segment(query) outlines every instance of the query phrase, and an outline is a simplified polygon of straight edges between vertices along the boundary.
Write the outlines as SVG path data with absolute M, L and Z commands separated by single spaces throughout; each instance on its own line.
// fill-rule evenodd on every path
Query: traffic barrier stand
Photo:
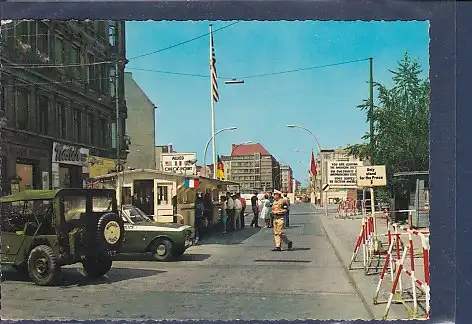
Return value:
M 373 300 L 375 304 L 387 303 L 383 319 L 387 319 L 390 308 L 392 303 L 403 304 L 408 313 L 408 318 L 419 319 L 419 308 L 423 308 L 424 311 L 423 318 L 428 320 L 430 311 L 430 291 L 429 268 L 429 232 L 422 232 L 403 227 L 397 224 L 392 224 L 395 230 L 394 236 L 390 243 L 386 258 Z M 423 259 L 424 275 L 424 280 L 419 280 L 415 272 L 415 256 L 413 240 L 414 236 L 420 238 L 422 247 L 421 255 Z M 388 268 L 390 267 L 391 287 L 387 301 L 379 301 L 379 293 Z M 403 245 L 401 256 L 400 255 L 401 234 L 408 234 L 408 243 Z M 405 283 L 406 288 L 403 287 L 402 274 L 410 280 Z M 397 249 L 396 257 L 392 250 L 395 245 Z M 409 261 L 409 268 L 405 261 Z M 424 302 L 424 308 L 420 303 Z M 413 303 L 412 307 L 408 303 Z

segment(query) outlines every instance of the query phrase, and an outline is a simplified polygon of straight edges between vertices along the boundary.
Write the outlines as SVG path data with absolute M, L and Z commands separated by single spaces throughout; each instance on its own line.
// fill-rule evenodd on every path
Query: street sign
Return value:
M 363 165 L 363 161 L 332 161 L 327 163 L 328 165 L 328 183 L 331 189 L 352 189 L 357 188 L 357 177 L 356 179 L 357 171 L 357 167 Z
M 377 165 L 375 166 L 359 166 L 357 169 L 357 185 L 360 187 L 372 187 L 385 186 L 387 185 L 386 178 L 386 169 L 385 165 Z
M 123 164 L 119 163 L 117 163 L 116 166 L 116 171 L 119 172 L 123 172 L 124 168 Z
M 329 189 L 329 184 L 325 184 L 322 186 L 322 190 L 324 191 L 328 191 Z

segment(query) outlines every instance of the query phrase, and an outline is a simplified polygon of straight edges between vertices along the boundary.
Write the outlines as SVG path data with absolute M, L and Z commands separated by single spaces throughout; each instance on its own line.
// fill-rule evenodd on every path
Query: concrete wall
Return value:
M 156 164 L 155 157 L 155 106 L 146 95 L 132 77 L 132 73 L 126 71 L 125 76 L 125 96 L 128 108 L 127 129 L 127 133 L 131 139 L 130 151 L 127 159 L 126 168 L 155 169 Z

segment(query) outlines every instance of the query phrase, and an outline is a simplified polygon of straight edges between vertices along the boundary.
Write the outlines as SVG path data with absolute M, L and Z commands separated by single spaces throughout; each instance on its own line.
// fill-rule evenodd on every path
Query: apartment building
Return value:
M 126 168 L 149 169 L 156 169 L 155 122 L 155 112 L 157 107 L 149 98 L 134 79 L 132 73 L 126 71 L 124 76 L 125 88 L 125 97 L 127 105 L 128 115 L 126 123 L 127 134 L 130 139 L 129 152 L 126 163 Z
M 125 23 L 113 21 L 13 21 L 2 24 L 0 49 L 1 77 L 1 100 L 3 125 L 1 153 L 2 194 L 29 188 L 42 189 L 69 187 L 82 187 L 85 179 L 89 176 L 89 163 L 103 158 L 116 160 L 118 143 L 120 159 L 126 159 L 126 125 L 127 111 L 124 96 L 124 70 L 126 62 L 125 41 Z M 119 115 L 115 115 L 117 99 Z M 119 93 L 114 93 L 116 81 Z
M 252 144 L 232 144 L 231 156 L 222 156 L 222 161 L 225 166 L 225 174 L 228 180 L 240 183 L 241 192 L 248 193 L 255 190 L 260 191 L 271 191 L 275 189 L 280 190 L 281 185 L 280 172 L 280 164 L 262 145 L 258 143 Z
M 280 166 L 281 186 L 281 191 L 287 193 L 293 193 L 293 172 L 290 166 L 288 165 L 282 165 Z

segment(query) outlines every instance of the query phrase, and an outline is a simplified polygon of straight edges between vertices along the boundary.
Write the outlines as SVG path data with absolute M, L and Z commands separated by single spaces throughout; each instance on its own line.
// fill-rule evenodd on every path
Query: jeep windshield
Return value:
M 125 205 L 127 206 L 123 206 L 123 215 L 125 219 L 126 222 L 136 223 L 143 222 L 152 222 L 152 220 L 140 209 L 134 206 L 130 205 Z

